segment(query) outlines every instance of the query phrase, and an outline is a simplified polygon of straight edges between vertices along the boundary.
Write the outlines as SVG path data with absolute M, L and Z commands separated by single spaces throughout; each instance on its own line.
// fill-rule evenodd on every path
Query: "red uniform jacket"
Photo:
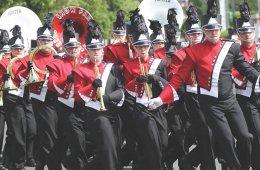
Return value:
M 248 81 L 245 76 L 241 75 L 234 67 L 232 69 L 232 73 L 233 79 L 235 83 L 236 87 L 236 93 L 240 95 L 247 96 L 245 97 L 250 97 L 252 92 L 253 86 L 252 82 Z M 253 44 L 251 47 L 246 47 L 242 45 L 241 46 L 241 52 L 244 56 L 247 63 L 252 64 L 254 61 L 257 54 L 256 53 L 256 49 L 258 49 L 259 51 L 260 45 Z
M 129 55 L 129 47 L 127 43 L 117 43 L 115 44 L 110 44 L 105 47 L 104 48 L 104 59 L 102 59 L 106 62 L 111 62 L 119 65 L 122 70 L 122 65 L 127 62 L 131 60 L 132 60 Z M 133 59 L 137 57 L 137 53 L 131 48 L 133 55 Z
M 244 56 L 246 61 L 250 64 L 254 61 L 256 54 L 256 48 L 259 48 L 260 46 L 260 45 L 253 44 L 252 46 L 248 48 L 243 46 L 241 46 L 241 52 Z M 245 76 L 241 75 L 233 66 L 232 70 L 232 74 L 234 78 L 234 80 L 237 86 L 237 88 L 245 89 L 247 84 L 247 80 Z
M 96 96 L 97 94 L 96 89 L 92 86 L 92 82 L 96 79 L 95 74 L 94 68 L 94 64 L 91 62 L 87 63 L 86 63 L 78 67 L 74 70 L 72 71 L 75 73 L 73 77 L 74 77 L 74 82 L 78 82 L 75 85 L 75 92 L 74 97 L 76 101 L 79 101 L 84 102 L 82 98 L 82 97 L 79 96 L 79 93 L 84 95 L 85 96 L 86 96 L 93 100 L 96 100 Z M 105 64 L 105 62 L 104 64 L 103 62 L 98 65 L 99 73 L 101 76 L 104 70 Z
M 37 52 L 39 53 L 35 54 L 33 61 L 35 63 L 36 67 L 40 69 L 41 70 L 47 70 L 47 69 L 46 65 L 54 60 L 53 55 L 55 54 L 53 53 L 47 55 L 41 52 Z M 18 70 L 18 76 L 17 81 L 23 81 L 20 79 L 28 80 L 30 71 L 28 69 L 28 63 L 30 55 L 28 55 L 21 59 L 21 63 L 22 63 Z M 29 87 L 31 93 L 38 94 L 38 95 L 41 93 L 43 85 L 45 81 L 43 81 L 43 82 L 31 84 Z M 40 73 L 35 70 L 37 74 L 41 80 L 45 80 L 46 76 L 45 78 L 46 75 Z
M 170 81 L 170 85 L 166 86 L 165 90 L 159 95 L 162 99 L 163 103 L 170 103 L 174 101 L 172 90 L 177 89 L 186 79 L 188 75 L 190 75 L 191 71 L 195 69 L 197 77 L 198 84 L 201 89 L 201 93 L 216 97 L 218 97 L 218 85 L 219 77 L 220 73 L 227 80 L 227 86 L 223 84 L 222 89 L 228 90 L 232 87 L 232 83 L 229 82 L 231 71 L 233 65 L 241 71 L 245 75 L 253 81 L 256 81 L 259 75 L 259 73 L 245 62 L 244 57 L 240 54 L 238 49 L 239 45 L 232 42 L 227 42 L 220 40 L 214 44 L 207 41 L 200 43 L 186 49 L 186 52 L 188 56 L 184 61 L 179 70 L 172 78 Z M 223 56 L 219 57 L 221 50 Z M 212 88 L 212 84 L 214 84 L 214 88 Z M 222 47 L 225 45 L 225 48 Z
M 186 49 L 188 49 L 188 47 L 184 48 L 183 48 L 179 50 L 172 54 L 171 60 L 172 60 L 170 67 L 170 69 L 168 69 L 168 76 L 170 80 L 172 76 L 176 73 L 177 73 L 177 72 L 179 68 L 182 64 L 184 60 L 185 60 L 187 56 Z M 195 79 L 195 75 L 193 70 L 190 74 L 190 76 L 187 76 L 186 80 L 185 81 L 186 85 L 189 85 L 194 86 L 196 82 Z
M 124 70 L 123 74 L 125 79 L 125 88 L 128 93 L 132 96 L 135 97 L 136 102 L 141 104 L 147 107 L 149 99 L 146 93 L 144 93 L 145 89 L 144 87 L 144 83 L 138 83 L 136 79 L 137 79 L 137 77 L 141 75 L 140 63 L 138 58 L 124 64 Z M 161 92 L 161 88 L 162 90 L 168 82 L 166 81 L 167 77 L 166 67 L 166 63 L 164 60 L 158 59 L 153 58 L 149 56 L 145 61 L 141 58 L 141 62 L 144 67 L 146 71 L 146 74 L 155 75 L 158 79 L 156 82 L 152 83 L 151 89 L 153 94 L 153 97 L 157 97 Z
M 124 64 L 124 71 L 125 87 L 128 92 L 133 92 L 137 94 L 137 96 L 141 97 L 143 95 L 144 89 L 144 84 L 142 83 L 138 83 L 136 80 L 136 79 L 140 74 L 141 76 L 141 72 L 139 60 L 138 58 L 137 58 L 133 60 Z M 149 70 L 152 63 L 154 59 L 155 58 L 148 57 L 146 61 L 144 61 L 141 59 L 142 64 Z
M 9 64 L 10 59 L 9 58 L 5 58 L 1 60 L 0 63 L 0 83 L 1 87 L 4 85 L 3 74 L 7 73 L 7 68 Z M 16 61 L 12 66 L 12 72 L 14 76 L 17 75 L 18 68 L 20 67 L 21 63 L 20 59 Z M 13 82 L 16 86 L 19 86 L 19 82 L 16 81 L 16 77 L 15 79 L 14 77 Z
M 48 84 L 47 82 L 48 89 L 56 93 L 57 93 L 58 97 L 65 98 L 63 99 L 68 99 L 70 95 L 72 86 L 73 83 L 69 83 L 67 80 L 67 76 L 71 74 L 74 67 L 74 59 L 71 57 L 64 57 L 66 58 L 62 58 L 56 59 L 52 62 L 47 65 L 47 69 L 49 70 Z M 85 60 L 85 58 L 81 58 L 81 56 L 78 57 L 78 62 L 81 63 Z

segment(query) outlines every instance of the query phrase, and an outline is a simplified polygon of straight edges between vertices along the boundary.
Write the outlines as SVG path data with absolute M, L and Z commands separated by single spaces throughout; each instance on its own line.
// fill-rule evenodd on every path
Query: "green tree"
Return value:
M 128 14 L 129 11 L 134 9 L 138 7 L 139 3 L 138 1 L 126 0 L 90 0 L 86 1 L 84 0 L 80 0 L 79 2 L 80 6 L 87 10 L 99 24 L 102 29 L 103 29 L 105 39 L 106 38 L 111 38 L 111 34 L 113 22 L 116 20 L 116 14 L 119 9 L 123 10 Z M 126 15 L 124 20 L 128 20 L 129 17 Z

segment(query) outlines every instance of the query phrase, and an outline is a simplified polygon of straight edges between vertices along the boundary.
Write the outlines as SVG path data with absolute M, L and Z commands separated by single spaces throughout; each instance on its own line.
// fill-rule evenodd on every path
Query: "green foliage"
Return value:
M 224 39 L 227 39 L 228 35 L 228 30 L 224 30 L 226 31 L 221 32 L 221 36 L 220 37 Z
M 106 38 L 111 38 L 111 34 L 113 22 L 116 20 L 116 15 L 117 11 L 121 9 L 125 11 L 128 14 L 129 11 L 134 9 L 138 7 L 139 3 L 138 1 L 126 0 L 106 0 L 108 1 L 102 0 L 90 0 L 86 1 L 84 0 L 80 0 L 80 6 L 90 12 L 94 19 L 98 22 L 100 26 L 103 30 L 105 39 Z M 129 17 L 127 16 L 126 14 L 125 19 L 127 21 Z

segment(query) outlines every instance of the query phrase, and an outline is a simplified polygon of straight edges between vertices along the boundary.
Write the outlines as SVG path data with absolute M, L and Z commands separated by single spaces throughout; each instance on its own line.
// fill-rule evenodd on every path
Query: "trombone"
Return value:
M 30 70 L 29 77 L 26 83 L 28 85 L 34 83 L 36 83 L 44 81 L 44 80 L 41 79 L 37 73 L 37 72 L 41 74 L 46 75 L 48 71 L 46 70 L 42 70 L 38 68 L 35 64 L 34 60 L 35 54 L 36 54 L 40 51 L 44 49 L 49 49 L 53 52 L 54 52 L 55 56 L 57 54 L 56 50 L 52 47 L 47 45 L 41 45 L 43 46 L 39 46 L 32 50 L 30 54 L 29 60 L 32 64 L 33 68 Z
M 100 99 L 100 105 L 101 103 L 100 111 L 106 111 L 107 110 L 105 106 L 102 94 L 102 90 L 101 87 L 98 87 L 97 90 L 97 97 L 95 98 Z M 95 63 L 94 67 L 95 77 L 96 79 L 100 79 L 100 75 L 96 60 L 95 58 Z
M 151 87 L 146 81 L 144 84 L 144 89 L 146 96 L 147 94 L 148 100 L 152 99 L 153 96 Z M 139 56 L 138 58 L 140 66 L 141 74 L 141 75 L 145 75 L 144 76 L 148 75 L 147 67 L 141 63 L 141 60 Z

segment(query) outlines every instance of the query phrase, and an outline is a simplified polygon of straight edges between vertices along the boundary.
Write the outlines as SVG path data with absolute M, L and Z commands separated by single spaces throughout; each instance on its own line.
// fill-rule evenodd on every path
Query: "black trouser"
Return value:
M 60 146 L 60 145 L 58 137 L 58 117 L 57 112 L 55 106 L 56 99 L 53 97 L 48 95 L 48 92 L 46 98 L 45 102 L 40 101 L 36 99 L 32 98 L 33 109 L 34 109 L 37 125 L 38 134 L 37 137 L 37 145 L 36 158 L 39 163 L 43 165 L 47 164 L 48 168 L 51 170 L 60 170 L 62 169 L 61 165 Z
M 209 125 L 212 130 L 214 136 L 216 136 L 215 140 L 218 140 L 219 146 L 223 155 L 224 160 L 226 160 L 229 167 L 233 170 L 249 169 L 251 157 L 251 149 L 252 151 L 250 136 L 246 122 L 241 109 L 236 99 L 235 95 L 231 94 L 228 96 L 216 98 L 204 95 L 199 95 L 199 100 L 202 111 L 205 115 L 207 121 Z M 236 138 L 239 145 L 237 154 L 234 145 L 234 137 Z
M 215 160 L 213 148 L 213 138 L 211 130 L 209 127 L 205 117 L 200 107 L 197 94 L 187 92 L 185 96 L 185 99 L 188 111 L 189 111 L 192 125 L 192 127 L 194 130 L 198 143 L 198 144 L 195 150 L 191 151 L 191 152 L 187 157 L 190 161 L 195 163 L 192 165 L 196 164 L 198 158 L 200 158 L 201 166 L 204 170 L 212 170 L 216 169 L 215 164 Z
M 167 117 L 167 121 L 170 132 L 169 138 L 168 141 L 168 145 L 165 156 L 164 161 L 166 162 L 168 166 L 172 167 L 173 163 L 178 159 L 182 158 L 188 151 L 188 148 L 185 147 L 185 143 L 186 131 L 180 116 L 181 112 L 179 105 L 181 103 L 175 102 L 173 108 L 169 110 L 168 111 L 166 117 Z
M 147 108 L 140 104 L 136 104 L 135 106 L 135 110 L 133 115 L 133 119 L 135 124 L 135 130 L 137 133 L 138 141 L 140 145 L 142 151 L 143 157 L 143 162 L 141 162 L 141 169 L 157 170 L 161 169 L 161 164 L 162 158 L 164 154 L 168 144 L 167 123 L 165 112 L 161 108 L 150 111 Z
M 103 112 L 97 111 L 88 107 L 87 106 L 84 110 L 84 118 L 86 127 L 89 134 L 90 139 L 93 143 L 95 147 L 96 157 L 96 163 L 97 169 L 102 170 L 119 170 L 120 167 L 118 159 L 118 154 L 121 143 L 121 125 L 120 120 L 118 114 L 112 110 L 105 111 Z
M 259 170 L 260 168 L 260 160 L 259 162 L 260 154 L 260 116 L 259 112 L 260 108 L 259 102 L 260 98 L 255 98 L 253 93 L 251 98 L 249 98 L 239 95 L 237 95 L 237 99 L 241 108 L 243 112 L 248 126 L 249 132 L 253 135 L 252 148 L 252 169 L 255 170 Z
M 2 149 L 3 145 L 4 134 L 5 120 L 5 116 L 4 107 L 2 106 L 0 106 L 0 155 L 2 153 Z
M 165 156 L 163 159 L 166 163 L 168 167 L 172 167 L 172 165 L 177 159 L 181 158 L 188 152 L 189 146 L 185 145 L 189 143 L 186 137 L 187 133 L 187 131 L 189 128 L 190 123 L 189 122 L 190 117 L 186 107 L 186 104 L 184 98 L 185 90 L 183 84 L 177 91 L 179 98 L 180 99 L 172 104 L 168 105 L 167 106 L 167 113 L 166 115 L 168 126 L 170 133 L 169 137 L 167 150 Z
M 60 127 L 60 133 L 64 133 L 65 139 L 67 142 L 71 152 L 70 160 L 69 164 L 71 164 L 71 168 L 74 170 L 79 170 L 86 166 L 87 162 L 86 147 L 86 138 L 84 121 L 82 117 L 83 115 L 81 106 L 77 105 L 77 103 L 75 103 L 74 108 L 72 108 L 58 101 L 57 104 L 57 109 L 59 117 Z
M 8 145 L 7 151 L 6 151 L 8 159 L 13 164 L 13 168 L 16 169 L 22 168 L 24 166 L 26 159 L 34 158 L 34 145 L 36 134 L 36 123 L 32 107 L 30 100 L 19 97 L 11 94 L 5 93 L 4 96 L 4 106 L 6 114 L 6 119 L 8 130 L 6 142 L 9 142 Z
M 122 136 L 124 141 L 125 139 L 125 145 L 122 147 L 119 158 L 120 159 L 120 163 L 124 166 L 126 166 L 137 157 L 137 143 L 136 134 L 134 126 L 133 116 L 134 104 L 129 102 L 125 101 L 122 107 L 122 108 L 119 109 L 120 115 L 119 115 L 122 121 Z

